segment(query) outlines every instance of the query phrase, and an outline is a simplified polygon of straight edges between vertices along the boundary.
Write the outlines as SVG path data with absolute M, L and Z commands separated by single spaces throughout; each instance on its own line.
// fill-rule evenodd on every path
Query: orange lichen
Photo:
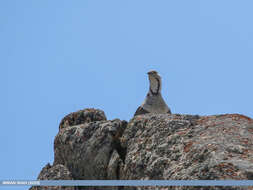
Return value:
M 179 131 L 177 134 L 181 136 L 187 134 L 185 133 L 189 132 L 189 129 L 184 129 L 186 130 Z
M 190 142 L 186 144 L 184 148 L 184 152 L 189 152 L 190 149 L 193 143 L 194 142 Z
M 204 117 L 200 117 L 202 118 L 198 120 L 197 123 L 198 124 L 202 124 L 206 123 L 209 119 L 210 118 L 206 116 L 202 116 Z
M 253 127 L 252 129 L 248 129 L 249 132 L 253 133 Z
M 253 121 L 252 119 L 246 116 L 239 114 L 227 114 L 224 116 L 228 116 L 232 118 L 232 120 L 238 121 L 239 120 L 244 119 L 245 121 L 245 119 L 251 122 Z
M 240 140 L 241 143 L 248 144 L 249 142 L 250 141 L 246 138 L 244 138 Z

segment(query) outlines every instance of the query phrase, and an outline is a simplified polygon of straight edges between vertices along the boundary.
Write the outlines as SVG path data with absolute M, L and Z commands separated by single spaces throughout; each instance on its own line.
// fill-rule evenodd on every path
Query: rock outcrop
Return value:
M 54 165 L 61 164 L 66 166 L 69 170 L 75 179 L 94 179 L 92 180 L 107 179 L 107 170 L 109 161 L 114 150 L 117 150 L 117 146 L 119 145 L 119 138 L 122 134 L 127 125 L 126 126 L 127 122 L 116 119 L 117 120 L 108 121 L 92 122 L 78 125 L 66 128 L 60 131 L 55 138 L 54 145 L 55 156 Z
M 127 180 L 216 180 L 222 179 L 253 180 L 253 120 L 245 116 L 237 114 L 232 114 L 208 116 L 169 114 L 151 114 L 139 115 L 131 119 L 129 123 L 118 119 L 107 121 L 103 111 L 94 109 L 87 109 L 73 113 L 65 117 L 60 124 L 59 131 L 55 138 L 54 146 L 55 158 L 53 166 L 47 165 L 41 172 L 38 179 L 81 179 L 92 180 L 96 179 Z M 153 187 L 75 187 L 77 189 L 153 189 Z M 195 189 L 195 187 L 157 187 L 157 189 Z M 226 189 L 226 187 L 203 187 L 200 189 Z M 246 187 L 230 187 L 227 189 L 249 189 Z M 65 187 L 70 189 L 74 187 Z M 46 187 L 38 187 L 42 189 Z

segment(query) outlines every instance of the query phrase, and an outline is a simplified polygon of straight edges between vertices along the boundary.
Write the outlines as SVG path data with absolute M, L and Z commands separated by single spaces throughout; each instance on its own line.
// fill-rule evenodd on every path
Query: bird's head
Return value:
M 152 77 L 160 77 L 160 76 L 157 71 L 153 70 L 152 70 L 148 72 L 147 73 L 149 77 Z

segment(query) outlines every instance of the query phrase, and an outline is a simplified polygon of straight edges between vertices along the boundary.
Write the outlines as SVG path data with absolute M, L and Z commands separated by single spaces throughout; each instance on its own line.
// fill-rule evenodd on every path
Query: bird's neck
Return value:
M 153 77 L 149 79 L 150 83 L 149 90 L 149 94 L 152 95 L 156 95 L 160 94 L 161 90 L 161 80 L 158 78 L 153 78 Z

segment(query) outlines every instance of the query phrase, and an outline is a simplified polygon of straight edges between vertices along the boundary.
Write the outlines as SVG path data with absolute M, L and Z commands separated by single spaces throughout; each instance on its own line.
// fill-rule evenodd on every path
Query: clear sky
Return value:
M 228 113 L 238 113 L 253 117 L 253 105 L 252 101 L 253 93 L 252 83 L 253 57 L 253 1 L 215 0 L 210 1 L 194 0 L 183 0 L 175 1 L 161 0 L 157 1 L 141 0 L 114 1 L 80 0 L 71 1 L 67 0 L 42 0 L 38 1 L 30 0 L 1 0 L 0 5 L 0 78 L 1 84 L 0 103 L 1 125 L 0 144 L 1 148 L 0 169 L 0 179 L 36 179 L 40 171 L 48 162 L 52 163 L 54 158 L 53 149 L 54 138 L 57 133 L 60 120 L 67 114 L 81 109 L 93 107 L 104 110 L 108 119 L 118 118 L 128 120 L 132 117 L 136 109 L 143 101 L 148 89 L 147 71 L 154 69 L 159 72 L 163 80 L 162 94 L 173 113 L 208 115 Z

